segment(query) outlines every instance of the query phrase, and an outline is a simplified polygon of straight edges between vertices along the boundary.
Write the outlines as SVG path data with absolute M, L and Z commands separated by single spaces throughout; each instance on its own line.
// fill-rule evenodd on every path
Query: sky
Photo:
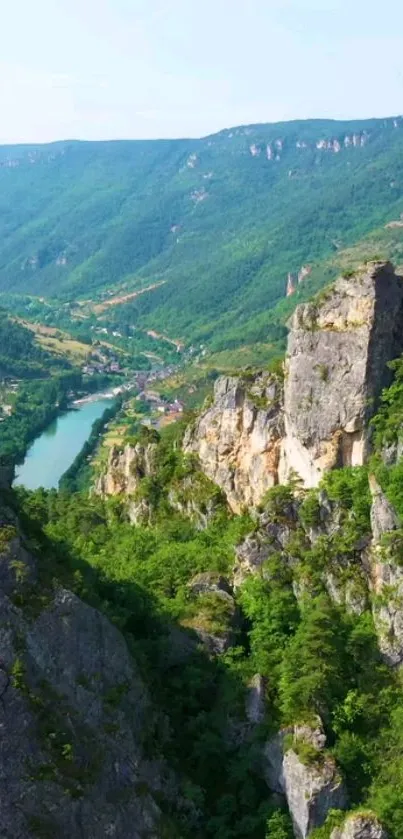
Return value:
M 93 139 L 203 136 L 233 125 L 316 117 L 363 118 L 403 113 L 403 0 L 209 0 L 10 0 L 2 0 L 0 42 L 0 143 L 43 142 L 70 138 Z

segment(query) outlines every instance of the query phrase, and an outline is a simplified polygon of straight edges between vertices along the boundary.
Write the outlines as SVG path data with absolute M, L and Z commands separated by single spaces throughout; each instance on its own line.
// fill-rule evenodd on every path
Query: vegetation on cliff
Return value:
M 403 745 L 403 699 L 398 676 L 382 660 L 370 611 L 357 613 L 331 601 L 322 572 L 346 562 L 354 583 L 354 559 L 357 543 L 370 533 L 367 469 L 340 470 L 327 475 L 322 488 L 338 509 L 339 527 L 310 546 L 306 533 L 317 524 L 318 490 L 305 492 L 287 550 L 297 565 L 293 571 L 280 554 L 273 554 L 257 575 L 248 576 L 235 595 L 241 617 L 234 645 L 214 659 L 200 648 L 186 649 L 184 629 L 206 619 L 198 609 L 191 586 L 195 575 L 213 571 L 231 580 L 234 546 L 255 527 L 252 521 L 218 509 L 207 528 L 199 530 L 187 517 L 170 509 L 166 487 L 180 471 L 183 456 L 176 445 L 178 430 L 172 429 L 161 442 L 153 432 L 153 442 L 159 447 L 157 491 L 148 497 L 155 506 L 153 525 L 132 527 L 127 520 L 124 497 L 105 499 L 66 492 L 18 491 L 18 507 L 25 529 L 40 551 L 43 579 L 57 575 L 85 599 L 101 608 L 123 631 L 158 704 L 170 723 L 164 735 L 155 731 L 150 748 L 163 751 L 183 779 L 185 793 L 200 812 L 194 824 L 172 812 L 177 836 L 258 838 L 288 835 L 289 823 L 272 802 L 259 773 L 260 744 L 279 726 L 319 714 L 325 725 L 329 746 L 347 783 L 351 806 L 373 807 L 396 839 L 403 837 L 403 780 L 399 769 Z M 251 678 L 257 672 L 267 680 L 265 721 L 251 730 L 245 720 L 245 698 Z M 280 528 L 289 521 L 289 506 L 293 501 L 293 487 L 271 489 L 262 508 Z M 219 598 L 207 628 L 226 620 Z M 307 596 L 296 595 L 296 584 L 307 586 Z
M 214 477 L 222 486 L 226 466 L 227 496 L 203 471 L 202 457 L 182 446 L 187 417 L 161 431 L 133 424 L 99 468 L 116 472 L 89 493 L 87 459 L 108 416 L 103 418 L 57 491 L 0 490 L 0 567 L 4 587 L 13 576 L 10 615 L 23 615 L 25 635 L 30 638 L 39 621 L 50 622 L 61 585 L 101 612 L 122 632 L 153 702 L 141 736 L 151 766 L 167 764 L 174 773 L 175 794 L 168 800 L 160 791 L 163 839 L 290 839 L 293 813 L 277 795 L 283 781 L 268 786 L 264 763 L 267 744 L 278 736 L 305 776 L 331 766 L 331 780 L 347 789 L 349 809 L 377 815 L 393 839 L 403 839 L 403 696 L 399 664 L 403 656 L 401 517 L 403 521 L 402 462 L 403 360 L 393 363 L 394 381 L 384 391 L 372 427 L 372 458 L 361 466 L 330 470 L 311 491 L 291 470 L 288 483 L 255 494 L 261 504 L 246 512 L 240 495 L 237 516 L 228 505 L 238 463 L 228 463 L 231 446 L 237 451 L 240 426 L 245 429 L 245 481 L 251 481 L 269 450 L 266 411 L 282 412 L 279 377 L 273 390 L 247 371 L 241 388 L 227 379 L 216 387 L 229 416 L 217 442 Z M 159 278 L 155 288 L 131 302 L 118 324 L 165 324 L 218 350 L 269 336 L 280 343 L 284 337 L 283 319 L 288 303 L 271 321 L 265 310 L 278 299 L 288 259 L 300 265 L 308 253 L 321 256 L 401 207 L 390 181 L 402 178 L 400 130 L 373 122 L 360 127 L 359 141 L 319 148 L 311 133 L 349 132 L 351 127 L 325 123 L 282 126 L 277 162 L 272 160 L 272 127 L 256 127 L 256 135 L 223 133 L 208 141 L 153 144 L 63 144 L 32 169 L 47 202 L 40 224 L 44 242 L 31 253 L 30 221 L 36 198 L 15 217 L 22 237 L 8 240 L 0 282 L 7 289 L 18 270 L 21 290 L 51 291 L 66 301 L 82 291 L 97 294 L 114 284 L 145 285 L 151 271 Z M 4 317 L 0 325 L 0 359 L 7 377 L 20 376 L 10 415 L 0 425 L 0 457 L 20 457 L 30 439 L 65 405 L 69 391 L 80 384 L 80 374 L 68 364 L 54 362 L 18 324 Z M 14 690 L 39 710 L 49 762 L 29 768 L 31 781 L 65 781 L 64 794 L 78 802 L 94 783 L 91 759 L 75 778 L 76 719 L 65 706 L 53 717 L 58 699 L 45 683 L 32 690 L 22 660 L 27 650 L 21 648 L 6 676 Z M 311 415 L 316 386 L 323 401 L 316 400 L 315 447 L 329 440 L 326 421 L 351 399 L 357 409 L 357 381 L 344 375 L 331 405 L 332 366 L 305 355 L 310 403 L 303 411 Z M 115 713 L 129 688 L 117 675 L 102 698 L 93 687 L 94 708 L 102 708 L 102 736 L 116 735 Z M 379 395 L 381 378 L 367 391 L 369 366 L 364 363 L 360 408 L 342 427 L 346 434 L 357 434 Z M 317 818 L 318 839 L 327 839 L 344 818 L 328 808 Z M 58 627 L 69 626 L 75 597 L 60 595 L 60 622 L 46 640 L 59 641 Z M 76 178 L 53 205 L 54 180 L 72 171 Z M 223 216 L 234 235 L 230 244 L 216 244 Z M 217 431 L 222 404 L 204 433 L 207 443 Z M 343 327 L 334 364 L 339 375 L 345 351 Z M 20 187 L 26 177 L 23 149 L 14 173 Z M 120 187 L 103 174 L 111 161 L 118 167 Z M 36 571 L 20 559 L 28 549 L 39 558 Z M 88 690 L 88 673 L 80 671 L 73 690 Z M 126 787 L 112 803 L 122 812 L 130 794 Z M 61 201 L 67 214 L 56 232 L 53 219 Z M 356 350 L 354 323 L 347 361 L 352 370 Z M 393 342 L 373 353 L 384 374 L 384 358 Z M 84 193 L 79 224 L 75 210 L 78 185 Z M 276 447 L 282 433 L 275 416 L 270 427 Z M 332 311 L 323 343 L 332 356 L 329 334 L 334 323 Z M 319 722 L 326 749 L 311 741 Z M 235 203 L 239 178 L 244 196 L 242 206 Z M 35 651 L 39 658 L 48 650 L 41 637 Z M 137 792 L 146 799 L 149 786 L 142 779 Z M 386 301 L 383 321 L 387 335 L 391 332 Z M 67 229 L 75 231 L 74 249 L 67 245 Z M 15 554 L 20 525 L 26 541 Z M 304 803 L 317 793 L 301 788 Z M 278 445 L 272 481 L 278 481 Z M 82 737 L 84 761 L 91 741 Z M 319 197 L 331 195 L 324 212 Z M 72 646 L 74 656 L 80 648 L 80 635 Z M 255 432 L 254 447 L 248 448 L 251 429 Z M 340 427 L 331 428 L 341 446 Z M 352 460 L 347 444 L 339 450 Z M 349 162 L 353 179 L 344 177 Z

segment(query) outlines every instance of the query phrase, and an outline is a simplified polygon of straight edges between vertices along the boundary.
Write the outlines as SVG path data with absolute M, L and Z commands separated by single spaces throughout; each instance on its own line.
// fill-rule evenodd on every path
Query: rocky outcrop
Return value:
M 280 792 L 285 795 L 293 823 L 295 836 L 299 839 L 303 839 L 311 833 L 313 829 L 322 825 L 331 809 L 344 809 L 347 805 L 347 797 L 344 785 L 332 756 L 325 751 L 326 739 L 319 718 L 316 727 L 307 725 L 293 726 L 282 730 L 266 745 L 264 755 L 265 778 L 270 788 L 275 792 Z
M 279 558 L 287 574 L 287 584 L 291 586 L 297 600 L 302 601 L 308 596 L 314 596 L 325 589 L 333 602 L 344 607 L 348 613 L 361 614 L 371 606 L 380 650 L 385 660 L 392 666 L 403 665 L 403 529 L 396 512 L 374 477 L 370 476 L 369 482 L 372 499 L 370 518 L 371 526 L 367 533 L 360 530 L 354 536 L 354 514 L 329 499 L 324 491 L 311 491 L 309 498 L 314 504 L 310 509 L 310 516 L 306 517 L 304 495 L 284 503 L 277 516 L 266 510 L 256 516 L 256 528 L 237 546 L 234 570 L 234 587 L 239 589 L 249 574 L 258 574 L 270 581 L 272 573 L 276 574 L 276 563 L 271 567 L 269 560 Z M 306 560 L 310 553 L 314 556 L 318 548 L 319 553 L 311 566 Z M 350 536 L 343 548 L 343 535 L 350 532 Z M 305 560 L 300 561 L 301 552 Z
M 359 813 L 353 814 L 347 817 L 342 826 L 334 829 L 331 834 L 331 839 L 387 839 L 388 835 L 386 831 L 375 815 L 367 811 L 364 813 Z
M 219 508 L 227 508 L 225 495 L 201 470 L 194 470 L 188 475 L 174 482 L 168 490 L 168 501 L 171 508 L 191 520 L 199 530 L 207 527 L 216 514 Z
M 361 465 L 367 456 L 370 443 L 369 420 L 375 410 L 380 392 L 389 379 L 388 361 L 398 355 L 402 347 L 403 307 L 403 282 L 389 263 L 371 263 L 354 276 L 341 278 L 314 301 L 297 307 L 291 320 L 285 368 L 284 396 L 278 379 L 263 374 L 219 379 L 215 385 L 213 404 L 205 410 L 185 437 L 185 451 L 197 453 L 203 472 L 224 490 L 232 510 L 238 512 L 244 507 L 257 506 L 270 486 L 286 482 L 291 474 L 297 474 L 307 488 L 317 486 L 324 472 L 335 467 Z
M 248 378 L 221 378 L 215 384 L 213 404 L 199 416 L 194 426 L 187 431 L 184 441 L 184 452 L 197 454 L 202 469 L 208 477 L 222 488 L 232 509 L 239 513 L 243 507 L 257 505 L 267 489 L 274 485 L 277 481 L 280 446 L 283 430 L 281 407 L 282 394 L 280 385 L 276 378 L 266 374 Z
M 345 527 L 349 528 L 348 515 L 337 502 L 331 501 L 324 490 L 314 492 L 315 515 L 307 520 L 304 511 L 304 495 L 283 502 L 276 516 L 270 508 L 255 516 L 256 524 L 254 532 L 248 535 L 237 547 L 234 568 L 234 587 L 238 589 L 250 574 L 261 574 L 269 580 L 271 572 L 267 562 L 272 557 L 281 557 L 282 566 L 288 569 L 294 594 L 299 601 L 306 595 L 318 593 L 318 583 L 325 588 L 333 601 L 351 613 L 361 614 L 369 604 L 368 561 L 367 556 L 370 534 L 361 537 L 351 546 L 353 550 L 343 554 L 339 546 L 340 531 Z M 299 552 L 308 553 L 321 546 L 327 559 L 320 570 L 316 559 L 315 575 L 311 574 L 304 563 L 299 560 Z
M 386 497 L 374 476 L 370 474 L 369 479 L 369 484 L 372 500 L 370 516 L 371 520 L 371 527 L 373 538 L 377 545 L 384 534 L 396 530 L 399 526 L 399 519 L 392 505 Z
M 92 492 L 106 497 L 120 495 L 124 501 L 128 518 L 133 525 L 150 523 L 158 503 L 159 489 L 153 490 L 153 478 L 156 484 L 158 477 L 158 439 L 148 441 L 125 445 L 122 449 L 114 445 L 110 450 L 107 462 L 97 478 Z M 167 503 L 172 510 L 190 519 L 198 529 L 206 528 L 219 509 L 227 509 L 225 494 L 194 464 L 184 464 L 184 473 L 182 477 L 173 476 L 171 483 L 166 481 L 163 487 L 164 496 Z
M 259 674 L 255 674 L 251 680 L 247 688 L 245 708 L 246 715 L 248 722 L 251 726 L 255 726 L 264 722 L 266 709 L 266 695 L 267 679 Z
M 294 531 L 297 519 L 294 507 L 288 519 L 281 523 L 270 521 L 264 512 L 257 517 L 258 525 L 254 533 L 248 535 L 235 549 L 236 559 L 234 569 L 234 586 L 238 588 L 250 573 L 261 573 L 266 560 L 274 554 L 283 553 L 286 562 L 287 545 Z
M 403 439 L 401 435 L 394 441 L 389 443 L 385 443 L 381 451 L 381 455 L 383 463 L 387 466 L 392 466 L 397 464 L 401 460 L 403 453 Z
M 134 446 L 127 444 L 122 448 L 115 445 L 110 448 L 106 468 L 100 473 L 95 484 L 94 493 L 105 496 L 112 496 L 122 494 L 129 496 L 136 492 L 140 480 L 147 475 L 152 475 L 155 470 L 155 459 L 156 445 L 152 443 L 142 443 L 138 442 Z
M 126 444 L 123 448 L 116 446 L 112 446 L 109 452 L 107 463 L 98 476 L 93 487 L 93 492 L 98 495 L 107 496 L 123 495 L 125 499 L 128 518 L 132 524 L 150 523 L 152 512 L 148 499 L 140 496 L 138 492 L 141 480 L 146 477 L 153 477 L 156 473 L 156 460 L 157 444 L 153 442 L 138 442 L 134 445 Z
M 0 776 L 2 780 L 1 835 L 31 839 L 34 835 L 96 839 L 100 836 L 112 835 L 118 839 L 141 839 L 159 835 L 160 810 L 155 800 L 157 796 L 173 795 L 172 777 L 162 763 L 146 759 L 142 744 L 154 717 L 147 693 L 122 636 L 103 615 L 63 588 L 48 588 L 41 580 L 41 590 L 37 591 L 35 561 L 22 546 L 20 535 L 14 535 L 1 557 L 3 566 L 9 560 L 12 573 L 0 576 L 0 670 L 1 722 Z M 2 510 L 3 521 L 13 515 Z M 11 581 L 17 570 L 14 588 Z
M 373 612 L 380 650 L 388 663 L 394 666 L 403 664 L 403 566 L 401 558 L 403 549 L 402 532 L 399 528 L 400 523 L 397 514 L 373 476 L 370 477 L 370 488 L 372 497 L 371 516 L 371 523 L 373 534 L 373 542 L 371 556 L 371 571 L 372 585 L 375 596 L 373 600 Z
M 388 379 L 387 362 L 396 356 L 401 346 L 403 283 L 389 263 L 371 263 L 364 272 L 348 278 L 341 278 L 315 301 L 298 306 L 291 320 L 286 362 L 284 397 L 285 431 L 280 469 L 280 480 L 285 481 L 289 472 L 296 472 L 302 479 L 305 486 L 316 486 L 324 472 L 330 468 L 362 464 L 368 452 L 369 444 L 368 422 L 381 391 Z

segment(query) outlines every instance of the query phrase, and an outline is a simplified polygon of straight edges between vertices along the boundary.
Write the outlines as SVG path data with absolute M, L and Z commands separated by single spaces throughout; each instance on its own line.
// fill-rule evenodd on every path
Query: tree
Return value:
M 286 649 L 281 669 L 280 692 L 282 710 L 286 720 L 292 722 L 303 716 L 315 713 L 326 719 L 332 707 L 343 691 L 343 627 L 337 611 L 332 605 L 328 597 L 322 594 L 305 606 L 299 627 Z

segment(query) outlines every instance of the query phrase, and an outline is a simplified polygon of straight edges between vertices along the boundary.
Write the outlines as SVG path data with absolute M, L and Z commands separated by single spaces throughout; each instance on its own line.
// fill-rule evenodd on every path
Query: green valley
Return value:
M 4 147 L 0 148 L 0 289 L 8 306 L 17 304 L 9 295 L 30 295 L 34 307 L 39 297 L 51 300 L 53 310 L 63 307 L 67 314 L 81 301 L 82 312 L 113 299 L 144 289 L 150 290 L 111 309 L 127 309 L 131 323 L 188 343 L 206 344 L 215 352 L 279 339 L 279 327 L 268 319 L 268 312 L 284 298 L 288 272 L 297 275 L 301 268 L 327 261 L 403 213 L 402 184 L 403 119 L 394 118 L 356 122 L 323 121 L 319 120 L 239 127 L 199 140 L 92 142 L 64 142 L 51 145 Z

